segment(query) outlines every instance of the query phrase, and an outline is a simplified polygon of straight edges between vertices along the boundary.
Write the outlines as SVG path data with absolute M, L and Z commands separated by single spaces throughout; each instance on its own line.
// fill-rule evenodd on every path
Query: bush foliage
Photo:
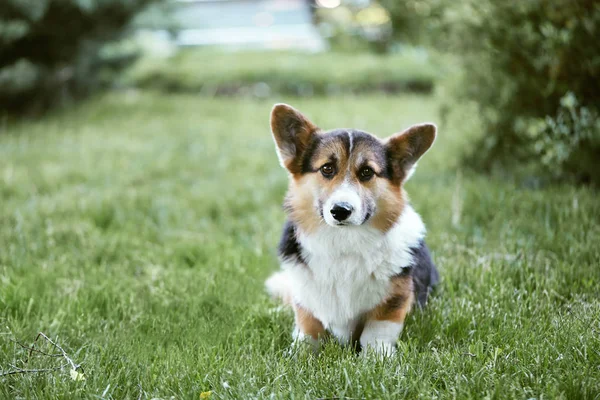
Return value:
M 530 0 L 518 2 L 505 2 L 489 0 L 470 0 L 459 2 L 444 0 L 420 0 L 409 2 L 384 1 L 391 14 L 397 37 L 423 41 L 444 51 L 449 51 L 457 55 L 464 68 L 464 77 L 457 87 L 461 95 L 477 103 L 485 131 L 483 139 L 477 145 L 470 160 L 483 167 L 515 165 L 515 161 L 537 166 L 557 178 L 600 183 L 600 174 L 594 173 L 600 163 L 600 131 L 597 120 L 600 107 L 600 4 L 594 0 Z M 411 24 L 401 22 L 412 18 Z
M 130 54 L 100 51 L 106 43 L 121 36 L 132 17 L 152 0 L 3 0 L 0 9 L 0 109 L 11 112 L 38 111 L 69 98 L 87 93 L 101 85 L 102 75 L 107 69 L 118 68 L 130 58 Z
M 312 54 L 278 51 L 268 52 L 223 52 L 204 49 L 191 49 L 176 53 L 170 58 L 143 57 L 125 74 L 127 86 L 171 92 L 199 93 L 209 95 L 247 95 L 261 97 L 272 95 L 288 95 L 303 96 L 374 92 L 394 93 L 405 92 L 430 92 L 439 73 L 438 68 L 425 56 L 417 52 L 406 52 L 402 54 L 380 55 L 367 53 L 353 54 L 336 52 Z

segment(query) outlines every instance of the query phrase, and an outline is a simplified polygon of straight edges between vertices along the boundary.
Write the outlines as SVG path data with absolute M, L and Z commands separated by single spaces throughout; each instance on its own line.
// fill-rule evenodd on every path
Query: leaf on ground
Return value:
M 83 373 L 80 372 L 75 369 L 71 369 L 70 371 L 70 375 L 73 381 L 83 381 L 86 379 Z

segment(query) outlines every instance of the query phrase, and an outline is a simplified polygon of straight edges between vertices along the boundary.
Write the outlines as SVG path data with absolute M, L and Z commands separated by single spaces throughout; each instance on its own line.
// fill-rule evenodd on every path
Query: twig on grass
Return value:
M 38 369 L 24 369 L 14 366 L 12 366 L 13 369 L 6 371 L 4 371 L 0 372 L 0 377 L 19 374 L 34 373 L 38 373 L 54 371 L 62 369 L 65 366 L 63 365 L 60 366 L 52 368 Z
M 61 351 L 62 354 L 64 359 L 71 365 L 72 369 L 76 371 L 80 369 L 83 373 L 83 369 L 80 364 L 75 364 L 73 361 L 64 350 L 62 347 L 53 341 L 46 335 L 42 332 L 39 332 L 34 341 L 34 344 L 41 337 L 42 337 L 47 341 L 57 348 L 57 349 Z
M 14 339 L 9 339 L 22 348 L 29 351 L 27 357 L 24 361 L 26 365 L 32 357 L 33 353 L 41 354 L 43 356 L 53 358 L 62 358 L 66 361 L 58 366 L 50 368 L 41 368 L 37 369 L 21 368 L 14 365 L 10 365 L 11 369 L 0 371 L 0 377 L 12 375 L 32 373 L 40 373 L 61 370 L 69 366 L 71 367 L 71 377 L 76 380 L 85 379 L 83 376 L 83 369 L 81 365 L 74 362 L 60 345 L 51 339 L 45 334 L 43 332 L 39 332 L 31 346 L 28 346 Z M 40 338 L 42 338 L 49 343 L 56 349 L 60 351 L 60 353 L 49 353 L 41 350 L 35 347 Z
M 34 345 L 28 346 L 16 340 L 12 339 L 8 339 L 22 348 L 29 351 L 29 356 L 30 358 L 32 352 L 38 353 L 49 357 L 62 357 L 62 354 L 58 353 L 50 354 L 35 348 Z
M 350 397 L 326 397 L 322 398 L 317 398 L 317 400 L 356 400 L 356 398 Z

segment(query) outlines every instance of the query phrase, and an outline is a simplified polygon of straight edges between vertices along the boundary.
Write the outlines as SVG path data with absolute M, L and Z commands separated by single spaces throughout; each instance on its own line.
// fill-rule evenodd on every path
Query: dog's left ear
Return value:
M 313 138 L 312 136 L 318 131 L 318 127 L 308 120 L 304 115 L 294 108 L 286 104 L 276 104 L 271 111 L 271 119 L 270 121 L 272 133 L 277 147 L 277 151 L 281 165 L 293 173 L 299 172 L 301 158 Z
M 386 148 L 387 158 L 392 179 L 398 183 L 402 183 L 410 178 L 418 160 L 432 145 L 436 137 L 437 128 L 434 124 L 428 123 L 424 123 L 411 126 L 403 132 L 395 134 L 386 140 Z

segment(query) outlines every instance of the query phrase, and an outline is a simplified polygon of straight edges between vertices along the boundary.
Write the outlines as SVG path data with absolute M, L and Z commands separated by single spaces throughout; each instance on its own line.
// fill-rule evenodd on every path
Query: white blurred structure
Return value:
M 312 22 L 311 5 L 308 0 L 178 0 L 175 4 L 173 18 L 178 27 L 174 40 L 178 46 L 214 46 L 234 48 L 287 49 L 301 49 L 311 51 L 323 51 L 326 47 L 326 43 Z M 163 39 L 168 36 L 166 31 L 154 32 Z

